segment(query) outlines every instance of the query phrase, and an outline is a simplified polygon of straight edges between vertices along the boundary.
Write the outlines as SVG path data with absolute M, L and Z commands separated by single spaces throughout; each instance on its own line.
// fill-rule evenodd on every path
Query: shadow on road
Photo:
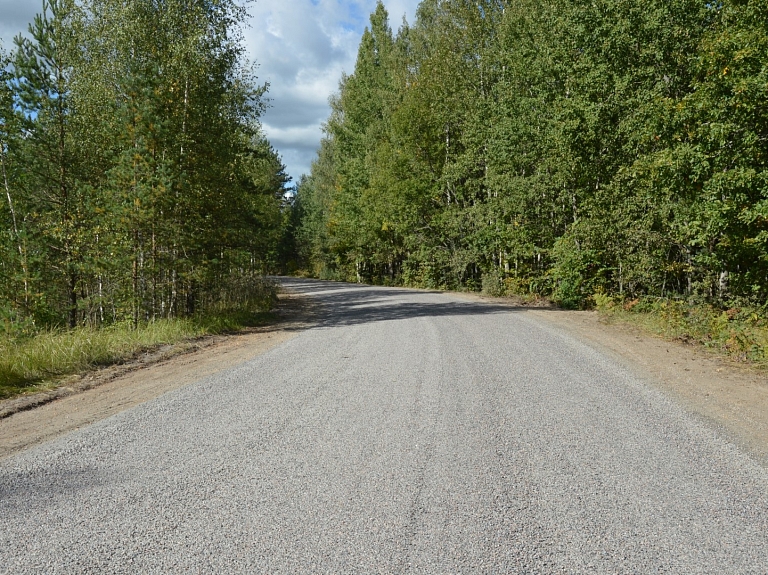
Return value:
M 46 497 L 38 499 L 41 505 L 51 504 L 60 498 L 71 498 L 73 494 L 83 490 L 90 490 L 105 484 L 108 480 L 100 469 L 91 465 L 78 468 L 71 467 L 62 462 L 56 469 L 56 473 L 52 473 L 47 469 L 42 467 L 37 471 L 7 467 L 0 470 L 0 501 L 5 501 L 5 512 L 10 507 L 18 507 L 20 515 L 26 513 L 29 499 L 37 497 L 41 493 L 45 493 Z
M 277 278 L 286 290 L 309 297 L 318 304 L 311 322 L 313 327 L 328 327 L 356 325 L 374 322 L 402 320 L 425 317 L 464 316 L 503 314 L 524 311 L 525 307 L 506 304 L 466 301 L 458 301 L 441 292 L 372 286 L 295 278 Z

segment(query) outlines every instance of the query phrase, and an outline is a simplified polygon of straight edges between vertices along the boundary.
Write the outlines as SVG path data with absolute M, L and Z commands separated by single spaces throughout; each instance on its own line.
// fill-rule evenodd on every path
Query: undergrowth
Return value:
M 691 303 L 685 300 L 654 298 L 644 298 L 627 300 L 596 293 L 594 299 L 597 310 L 606 316 L 630 322 L 646 330 L 666 338 L 705 346 L 738 361 L 748 362 L 764 366 L 768 363 L 768 320 L 760 310 L 744 307 L 719 308 L 706 303 Z
M 147 322 L 136 327 L 129 322 L 102 327 L 81 326 L 71 330 L 49 329 L 35 333 L 0 331 L 0 399 L 5 399 L 25 393 L 50 387 L 63 376 L 83 372 L 95 367 L 118 363 L 130 359 L 138 354 L 162 345 L 172 344 L 205 335 L 234 332 L 249 326 L 261 325 L 272 320 L 273 316 L 265 302 L 259 302 L 259 307 L 223 308 L 199 317 L 188 319 L 164 319 Z

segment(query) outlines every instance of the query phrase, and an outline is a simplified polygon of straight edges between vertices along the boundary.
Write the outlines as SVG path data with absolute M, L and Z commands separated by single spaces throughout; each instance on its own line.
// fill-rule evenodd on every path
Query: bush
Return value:
M 761 310 L 754 308 L 733 308 L 723 309 L 710 304 L 690 302 L 685 300 L 647 297 L 626 301 L 621 305 L 614 299 L 601 294 L 594 294 L 597 310 L 608 315 L 637 324 L 649 331 L 670 339 L 703 345 L 740 361 L 765 362 L 768 358 L 768 322 Z
M 482 274 L 482 293 L 489 296 L 496 297 L 503 296 L 505 291 L 503 282 L 498 270 L 495 268 Z
M 552 252 L 554 263 L 548 274 L 552 282 L 552 300 L 559 305 L 566 308 L 575 309 L 585 307 L 590 297 L 595 291 L 595 279 L 593 270 L 597 269 L 595 252 L 584 248 L 573 238 L 564 235 L 555 242 Z

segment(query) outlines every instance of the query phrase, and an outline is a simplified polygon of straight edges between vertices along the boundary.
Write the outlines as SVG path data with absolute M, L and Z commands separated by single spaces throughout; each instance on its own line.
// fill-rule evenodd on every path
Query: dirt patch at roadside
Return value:
M 312 324 L 314 315 L 307 298 L 292 294 L 280 294 L 276 323 L 268 326 L 247 329 L 240 333 L 226 336 L 214 336 L 161 348 L 125 364 L 109 367 L 67 379 L 62 387 L 56 390 L 0 402 L 0 418 L 0 460 L 26 448 L 97 421 L 223 370 L 247 361 L 290 339 Z

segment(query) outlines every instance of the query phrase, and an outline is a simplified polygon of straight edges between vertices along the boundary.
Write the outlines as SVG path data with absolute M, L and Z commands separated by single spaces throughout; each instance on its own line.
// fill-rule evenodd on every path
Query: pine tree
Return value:
M 76 57 L 76 47 L 70 23 L 75 6 L 68 0 L 43 0 L 43 14 L 38 14 L 29 28 L 30 40 L 19 36 L 15 38 L 16 49 L 14 63 L 17 102 L 26 116 L 24 161 L 28 178 L 25 182 L 25 192 L 30 202 L 31 224 L 37 242 L 41 242 L 44 260 L 43 268 L 49 268 L 56 273 L 50 280 L 57 289 L 48 296 L 54 298 L 64 297 L 68 325 L 73 328 L 78 322 L 79 285 L 84 243 L 83 234 L 84 206 L 83 191 L 79 188 L 75 175 L 78 153 L 72 137 L 71 125 L 70 80 Z M 47 273 L 43 271 L 41 286 L 47 285 Z

